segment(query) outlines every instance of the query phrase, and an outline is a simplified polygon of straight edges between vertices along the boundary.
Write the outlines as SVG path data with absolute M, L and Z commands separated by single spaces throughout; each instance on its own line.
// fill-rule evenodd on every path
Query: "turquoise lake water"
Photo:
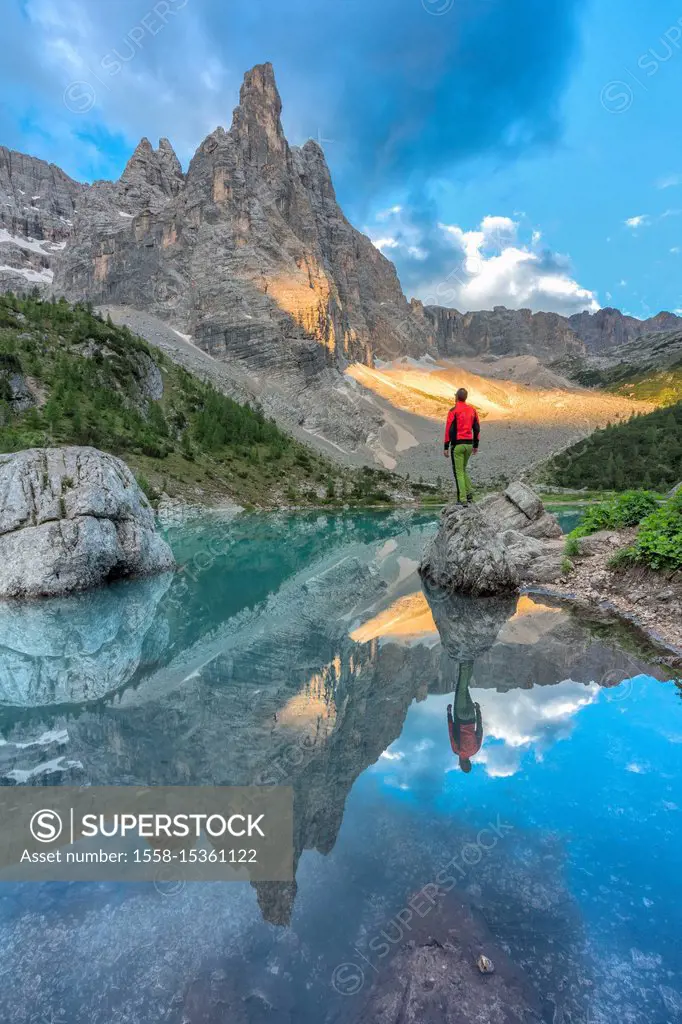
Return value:
M 539 1020 L 554 1024 L 670 1024 L 682 1019 L 681 871 L 682 809 L 682 690 L 631 634 L 571 614 L 566 608 L 540 595 L 486 602 L 423 594 L 416 571 L 419 552 L 436 525 L 433 515 L 398 512 L 372 515 L 243 516 L 232 521 L 204 520 L 167 531 L 183 572 L 64 600 L 0 608 L 0 782 L 4 785 L 239 785 L 275 781 L 294 786 L 296 882 L 292 883 L 194 883 L 183 885 L 0 882 L 0 1020 L 14 1024 L 215 1023 L 221 1021 L 323 1023 L 358 1019 L 372 984 L 411 931 L 400 914 L 409 899 L 454 860 L 457 903 L 484 920 L 492 942 L 521 967 L 539 996 Z M 483 741 L 465 773 L 450 745 L 446 711 L 463 679 L 480 711 Z

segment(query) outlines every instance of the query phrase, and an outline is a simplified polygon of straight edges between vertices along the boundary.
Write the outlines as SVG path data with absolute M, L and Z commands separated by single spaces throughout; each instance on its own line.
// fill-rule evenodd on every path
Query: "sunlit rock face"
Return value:
M 156 619 L 159 602 L 170 586 L 170 576 L 165 576 L 112 586 L 93 593 L 28 603 L 0 602 L 0 704 L 21 707 L 52 706 L 96 701 L 113 693 L 131 679 L 140 666 L 143 647 L 153 632 L 162 643 L 168 640 L 164 619 Z

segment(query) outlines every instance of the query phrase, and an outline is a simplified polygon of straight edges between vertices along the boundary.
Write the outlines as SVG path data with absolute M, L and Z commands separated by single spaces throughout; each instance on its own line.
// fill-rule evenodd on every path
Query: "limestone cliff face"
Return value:
M 571 328 L 566 318 L 554 313 L 533 313 L 528 309 L 512 310 L 499 306 L 490 311 L 480 311 L 463 314 L 454 309 L 436 306 L 418 307 L 413 302 L 413 307 L 431 327 L 439 354 L 446 357 L 466 356 L 532 354 L 545 361 L 570 355 L 585 355 L 586 345 Z
M 318 366 L 356 359 L 371 362 L 373 354 L 425 353 L 429 346 L 428 332 L 413 318 L 392 264 L 362 235 L 351 226 L 340 210 L 322 149 L 311 140 L 301 148 L 289 147 L 280 124 L 281 104 L 271 65 L 264 63 L 246 74 L 230 131 L 218 127 L 198 148 L 185 177 L 167 140 L 155 151 L 144 138 L 117 183 L 98 183 L 86 191 L 75 221 L 71 243 L 57 274 L 56 287 L 70 298 L 129 305 L 159 315 L 192 334 L 199 345 L 217 356 L 249 356 L 271 367 L 292 358 Z
M 644 322 L 614 309 L 605 308 L 595 313 L 583 312 L 567 318 L 558 314 L 542 312 L 533 313 L 528 309 L 513 310 L 498 305 L 491 311 L 460 313 L 457 309 L 435 306 L 425 306 L 413 299 L 411 305 L 414 316 L 423 322 L 431 334 L 431 343 L 442 357 L 453 358 L 460 356 L 501 356 L 527 354 L 536 356 L 543 362 L 591 354 L 605 354 L 622 345 L 644 336 L 682 327 L 681 319 L 672 313 L 662 312 Z
M 58 259 L 70 235 L 76 204 L 85 187 L 74 181 L 56 166 L 39 159 L 9 150 L 0 145 L 0 291 L 12 290 L 16 293 L 27 292 L 36 287 L 45 293 L 51 285 L 53 277 L 53 265 Z

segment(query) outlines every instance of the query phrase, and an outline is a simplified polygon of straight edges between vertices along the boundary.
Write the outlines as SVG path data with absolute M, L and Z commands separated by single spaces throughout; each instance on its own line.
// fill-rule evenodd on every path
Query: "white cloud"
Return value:
M 682 185 L 682 175 L 678 174 L 672 174 L 661 178 L 656 184 L 657 189 L 665 189 Z
M 492 691 L 476 690 L 475 697 L 481 704 L 485 733 L 489 740 L 498 741 L 484 746 L 477 759 L 485 764 L 487 774 L 499 777 L 513 775 L 520 767 L 524 751 L 533 751 L 536 760 L 542 760 L 544 754 L 555 742 L 570 737 L 575 716 L 583 709 L 599 700 L 600 688 L 595 684 L 583 684 L 568 680 L 554 686 L 536 687 L 530 691 L 516 690 L 506 693 L 503 699 Z
M 595 311 L 600 308 L 595 293 L 581 286 L 572 276 L 567 258 L 539 247 L 541 233 L 534 229 L 527 244 L 519 240 L 520 223 L 506 216 L 485 216 L 475 230 L 466 230 L 455 224 L 422 225 L 403 210 L 394 212 L 382 211 L 382 222 L 388 222 L 392 232 L 388 235 L 378 229 L 373 240 L 378 247 L 387 250 L 395 261 L 406 289 L 427 304 L 449 306 L 465 311 L 488 309 L 497 305 L 569 314 L 585 310 Z
M 201 72 L 200 79 L 203 85 L 209 90 L 213 92 L 220 92 L 223 87 L 223 82 L 225 75 L 225 69 L 220 60 L 213 58 L 208 61 L 206 68 Z
M 650 222 L 648 215 L 638 215 L 627 219 L 626 218 L 625 225 L 633 229 L 648 225 Z
M 380 250 L 397 248 L 399 246 L 399 242 L 395 238 L 389 237 L 383 238 L 375 238 L 373 241 L 374 245 Z
M 484 737 L 483 745 L 473 759 L 475 764 L 482 765 L 488 776 L 499 778 L 511 777 L 518 772 L 528 756 L 540 763 L 555 744 L 570 738 L 579 714 L 599 701 L 601 690 L 595 683 L 584 684 L 568 680 L 549 686 L 536 686 L 529 690 L 499 691 L 476 687 L 475 673 L 471 697 L 481 705 Z M 446 706 L 453 701 L 451 695 L 431 697 L 411 711 L 412 728 L 408 728 L 378 760 L 371 770 L 379 773 L 388 786 L 412 785 L 417 778 L 429 772 L 440 773 L 458 770 L 447 739 L 446 724 Z
M 383 221 L 389 218 L 402 212 L 402 207 L 399 205 L 395 205 L 391 207 L 381 211 L 376 214 L 376 221 Z

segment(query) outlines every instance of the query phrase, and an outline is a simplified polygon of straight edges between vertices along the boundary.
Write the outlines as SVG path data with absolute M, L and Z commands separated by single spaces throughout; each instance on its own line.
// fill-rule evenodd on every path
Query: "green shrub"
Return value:
M 634 547 L 637 559 L 655 569 L 682 569 L 682 493 L 678 492 L 674 497 L 644 519 L 640 526 Z
M 637 552 L 634 546 L 623 548 L 616 551 L 609 559 L 607 563 L 608 567 L 614 571 L 623 571 L 630 567 L 637 562 Z
M 140 473 L 136 475 L 136 480 L 138 485 L 150 502 L 159 496 L 158 495 L 155 489 L 146 476 Z
M 567 558 L 574 557 L 579 555 L 579 550 L 578 537 L 571 533 L 567 537 L 564 548 L 564 553 Z
M 621 529 L 638 525 L 647 516 L 658 508 L 658 496 L 651 491 L 631 490 L 621 494 L 611 500 L 611 523 L 613 529 Z
M 581 523 L 569 535 L 569 541 L 606 529 L 621 529 L 638 525 L 643 519 L 658 507 L 658 497 L 650 491 L 637 491 L 631 490 L 618 495 L 611 499 L 588 507 Z

